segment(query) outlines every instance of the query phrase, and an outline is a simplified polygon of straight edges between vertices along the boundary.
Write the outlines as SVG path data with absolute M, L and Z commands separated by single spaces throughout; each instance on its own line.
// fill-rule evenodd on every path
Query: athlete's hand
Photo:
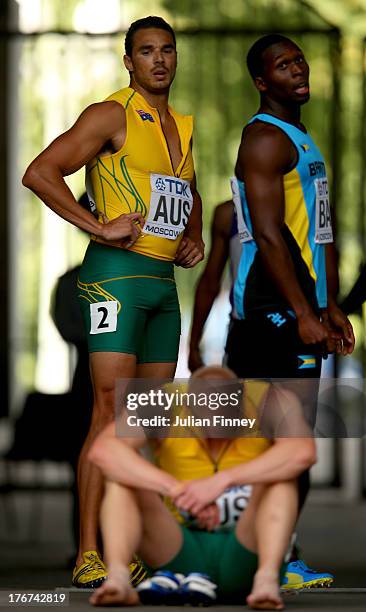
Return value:
M 192 373 L 199 368 L 204 366 L 204 364 L 202 360 L 200 349 L 197 347 L 190 347 L 190 349 L 188 359 L 188 365 L 189 369 Z
M 200 529 L 204 529 L 208 531 L 214 530 L 220 523 L 220 512 L 218 507 L 215 502 L 208 505 L 196 515 L 197 524 Z
M 321 314 L 325 324 L 340 336 L 335 341 L 335 347 L 333 350 L 336 352 L 345 356 L 353 352 L 355 344 L 355 339 L 352 325 L 348 318 L 338 306 L 335 302 L 330 302 L 327 309 Z
M 175 259 L 174 263 L 185 268 L 189 268 L 193 267 L 198 263 L 204 258 L 204 251 L 205 245 L 202 239 L 197 240 L 193 240 L 186 235 L 181 241 L 178 248 Z
M 211 503 L 212 503 L 222 494 L 226 487 L 226 482 L 224 472 L 219 472 L 207 478 L 197 479 L 183 483 L 180 491 L 174 496 L 171 497 L 178 508 L 189 512 L 195 516 Z
M 331 333 L 326 328 L 312 312 L 309 312 L 303 315 L 299 315 L 297 318 L 298 330 L 301 340 L 306 344 L 327 344 L 328 338 Z
M 121 241 L 121 246 L 128 248 L 134 244 L 141 234 L 141 229 L 143 228 L 145 221 L 141 213 L 136 213 L 122 214 L 118 217 L 110 221 L 107 216 L 102 212 L 103 227 L 102 225 L 103 231 L 102 237 L 108 241 Z

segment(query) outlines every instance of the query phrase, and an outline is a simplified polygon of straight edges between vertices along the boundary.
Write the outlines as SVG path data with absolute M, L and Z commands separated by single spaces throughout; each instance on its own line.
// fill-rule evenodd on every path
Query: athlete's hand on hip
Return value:
M 196 240 L 191 239 L 187 235 L 181 241 L 177 251 L 174 263 L 179 266 L 187 268 L 194 267 L 198 263 L 204 258 L 204 251 L 205 245 L 202 239 Z
M 134 244 L 141 234 L 141 229 L 143 228 L 145 221 L 141 213 L 133 213 L 123 214 L 111 220 L 103 213 L 101 213 L 103 224 L 103 238 L 108 241 L 114 241 L 121 240 L 121 246 L 128 248 Z
M 322 316 L 327 325 L 333 329 L 334 333 L 337 333 L 338 337 L 335 341 L 335 346 L 334 351 L 345 356 L 353 352 L 355 344 L 355 339 L 352 325 L 348 318 L 338 306 L 334 303 L 330 303 L 325 311 L 324 311 Z
M 297 316 L 298 331 L 301 339 L 305 344 L 327 344 L 329 332 L 326 328 L 315 315 L 313 312 L 309 312 L 305 314 Z

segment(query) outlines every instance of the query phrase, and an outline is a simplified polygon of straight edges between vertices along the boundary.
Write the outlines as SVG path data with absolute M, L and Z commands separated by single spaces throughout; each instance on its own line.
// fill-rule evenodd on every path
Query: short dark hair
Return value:
M 257 77 L 263 75 L 263 53 L 270 46 L 281 43 L 290 43 L 297 46 L 295 42 L 280 34 L 270 34 L 262 37 L 255 42 L 249 50 L 247 57 L 247 66 L 250 74 L 253 80 Z
M 150 16 L 137 20 L 131 24 L 126 34 L 125 41 L 125 52 L 127 56 L 131 57 L 133 44 L 133 39 L 134 35 L 138 30 L 142 29 L 155 28 L 164 30 L 169 32 L 172 36 L 175 46 L 176 44 L 176 40 L 174 31 L 172 27 L 162 18 L 158 16 Z

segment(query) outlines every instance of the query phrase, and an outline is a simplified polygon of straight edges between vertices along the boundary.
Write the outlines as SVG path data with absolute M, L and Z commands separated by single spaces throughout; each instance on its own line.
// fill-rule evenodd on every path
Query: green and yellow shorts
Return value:
M 134 252 L 104 245 L 92 241 L 88 246 L 78 279 L 78 296 L 82 311 L 88 342 L 89 352 L 117 352 L 137 355 L 137 363 L 177 362 L 180 334 L 180 312 L 175 280 L 173 263 L 148 257 Z

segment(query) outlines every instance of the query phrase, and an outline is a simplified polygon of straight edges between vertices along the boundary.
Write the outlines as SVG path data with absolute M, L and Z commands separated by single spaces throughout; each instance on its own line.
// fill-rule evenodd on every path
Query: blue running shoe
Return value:
M 302 560 L 299 560 L 288 563 L 284 579 L 281 585 L 282 590 L 298 589 L 315 588 L 328 587 L 334 582 L 334 576 L 329 573 L 325 573 L 310 569 Z
M 184 576 L 183 574 L 175 574 L 167 570 L 162 570 L 157 572 L 150 578 L 144 580 L 136 587 L 141 603 L 145 605 L 173 605 L 177 603 L 178 591 Z
M 216 593 L 217 585 L 212 581 L 208 575 L 194 572 L 196 573 L 190 573 L 187 577 L 183 579 L 177 593 L 177 597 L 179 597 L 179 605 L 204 606 L 209 606 L 216 602 L 217 597 Z

